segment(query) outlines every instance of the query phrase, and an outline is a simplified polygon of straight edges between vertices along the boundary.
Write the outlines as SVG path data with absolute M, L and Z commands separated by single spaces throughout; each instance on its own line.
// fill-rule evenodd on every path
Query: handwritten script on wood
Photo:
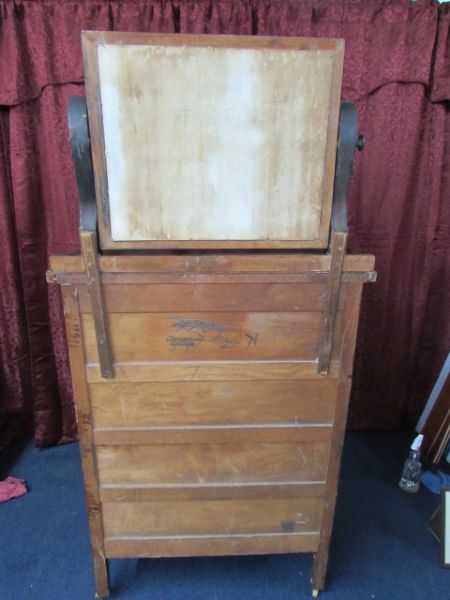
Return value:
M 226 349 L 235 347 L 241 344 L 245 344 L 248 347 L 257 345 L 258 333 L 245 332 L 229 326 L 219 324 L 213 321 L 208 321 L 197 319 L 189 319 L 181 317 L 170 317 L 172 322 L 171 327 L 175 330 L 175 334 L 167 335 L 167 341 L 173 351 L 179 348 L 186 348 L 194 350 L 202 344 L 213 344 L 221 348 Z

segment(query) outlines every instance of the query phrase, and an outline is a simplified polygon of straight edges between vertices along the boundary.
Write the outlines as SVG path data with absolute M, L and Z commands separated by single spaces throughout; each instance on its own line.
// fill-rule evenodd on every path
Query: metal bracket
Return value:
M 328 374 L 332 351 L 334 331 L 339 301 L 342 272 L 347 243 L 348 230 L 347 213 L 347 198 L 352 172 L 355 147 L 362 149 L 364 142 L 362 138 L 357 136 L 357 117 L 356 106 L 352 103 L 342 103 L 341 106 L 334 187 L 333 192 L 333 200 L 331 220 L 330 263 L 319 352 L 318 370 L 319 374 Z
M 362 149 L 364 145 L 364 141 L 362 137 L 358 137 L 357 130 L 357 114 L 356 107 L 354 103 L 345 102 L 341 104 L 335 175 L 333 194 L 333 199 L 331 221 L 331 231 L 348 232 L 347 209 L 347 197 L 352 173 L 355 148 Z
M 97 210 L 94 179 L 90 149 L 90 142 L 88 126 L 86 99 L 78 96 L 70 99 L 68 111 L 68 122 L 72 152 L 80 199 L 80 239 L 88 280 L 88 285 L 96 334 L 97 346 L 101 373 L 103 377 L 110 378 L 114 376 L 107 332 L 107 326 L 101 282 L 101 274 L 98 263 Z
M 87 106 L 85 97 L 75 96 L 70 98 L 68 110 L 68 124 L 72 154 L 75 169 L 80 201 L 80 231 L 96 231 L 97 225 L 97 211 L 94 176 L 93 172 L 87 114 Z

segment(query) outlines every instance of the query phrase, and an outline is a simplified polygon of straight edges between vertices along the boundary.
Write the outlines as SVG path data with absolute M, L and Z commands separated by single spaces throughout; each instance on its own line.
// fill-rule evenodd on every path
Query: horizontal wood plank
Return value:
M 263 361 L 168 361 L 116 362 L 113 366 L 115 375 L 114 379 L 106 379 L 101 376 L 98 362 L 91 363 L 86 366 L 87 379 L 88 383 L 104 383 L 109 385 L 117 383 L 162 382 L 205 381 L 251 381 L 316 379 L 322 379 L 325 377 L 318 373 L 318 360 L 304 361 Z M 330 378 L 338 378 L 340 371 L 340 362 L 332 361 L 328 376 Z
M 223 312 L 227 311 L 238 312 L 283 312 L 314 311 L 323 310 L 326 287 L 326 283 L 293 284 L 279 283 L 265 284 L 194 284 L 143 284 L 103 285 L 103 293 L 106 309 L 110 313 L 167 312 Z M 92 312 L 91 303 L 87 286 L 81 284 L 78 289 L 81 313 Z M 342 286 L 341 307 L 345 301 L 346 286 Z
M 130 485 L 180 483 L 274 482 L 281 481 L 323 481 L 329 455 L 329 442 L 292 442 L 290 443 L 252 443 L 137 445 L 101 446 L 97 447 L 97 461 L 100 484 L 126 484 Z
M 267 534 L 223 536 L 218 535 L 212 536 L 160 537 L 140 538 L 136 537 L 120 538 L 105 538 L 105 552 L 106 558 L 134 558 L 207 556 L 290 553 L 305 552 L 316 552 L 319 544 L 319 533 L 313 533 Z
M 146 284 L 158 285 L 203 284 L 237 284 L 241 285 L 252 284 L 299 284 L 326 283 L 328 279 L 328 272 L 288 273 L 196 273 L 179 273 L 111 272 L 101 272 L 100 278 L 103 285 L 126 285 L 131 284 L 135 285 Z M 86 285 L 88 281 L 86 273 L 59 273 L 47 272 L 47 282 L 52 283 L 58 283 L 64 285 Z M 376 281 L 376 273 L 372 272 L 343 272 L 341 281 L 345 284 L 371 282 Z
M 222 535 L 274 533 L 315 532 L 319 530 L 324 500 L 317 498 L 288 498 L 284 499 L 172 501 L 160 502 L 122 502 L 116 503 L 104 502 L 102 506 L 105 537 L 161 536 Z
M 122 255 L 100 256 L 99 261 L 100 269 L 105 273 L 214 273 L 243 273 L 248 272 L 301 273 L 313 271 L 322 272 L 328 272 L 330 265 L 330 256 L 326 254 L 291 253 L 244 254 L 240 253 L 192 254 L 177 255 L 168 253 L 147 255 Z M 50 257 L 50 270 L 54 273 L 85 273 L 85 267 L 81 256 L 54 255 Z M 343 272 L 369 272 L 373 270 L 375 262 L 373 255 L 346 255 L 344 261 Z
M 164 360 L 269 360 L 286 360 L 290 359 L 315 360 L 318 355 L 320 331 L 322 319 L 320 312 L 287 313 L 253 313 L 208 313 L 207 317 L 202 313 L 114 313 L 108 315 L 110 345 L 114 362 Z M 84 314 L 82 320 L 86 358 L 88 363 L 98 363 L 98 355 L 94 323 L 92 315 Z M 339 340 L 340 324 L 339 313 L 336 325 L 336 339 Z
M 104 429 L 95 429 L 93 434 L 95 443 L 99 445 L 123 445 L 160 444 L 208 444 L 212 442 L 220 444 L 240 443 L 244 440 L 248 443 L 298 442 L 315 441 L 331 441 L 331 425 L 297 425 L 221 426 L 211 426 L 147 427 Z
M 182 425 L 235 425 L 277 423 L 291 424 L 306 423 L 331 423 L 334 409 L 334 400 L 337 388 L 337 380 L 323 378 L 318 380 L 268 381 L 218 381 L 214 382 L 134 383 L 91 384 L 89 388 L 94 425 L 95 429 Z
M 107 31 L 83 31 L 83 38 L 97 45 L 107 44 L 150 45 L 160 45 L 166 47 L 186 46 L 190 47 L 223 48 L 261 49 L 268 48 L 272 50 L 283 49 L 310 50 L 314 51 L 323 50 L 343 50 L 343 40 L 330 38 L 316 38 L 304 37 L 236 35 L 230 34 L 211 35 L 184 33 L 174 35 L 170 33 L 129 32 Z
M 133 485 L 105 484 L 100 489 L 100 497 L 102 502 L 121 502 L 205 500 L 260 499 L 322 497 L 325 490 L 325 482 L 321 481 L 309 482 L 254 483 L 238 484 L 161 484 Z

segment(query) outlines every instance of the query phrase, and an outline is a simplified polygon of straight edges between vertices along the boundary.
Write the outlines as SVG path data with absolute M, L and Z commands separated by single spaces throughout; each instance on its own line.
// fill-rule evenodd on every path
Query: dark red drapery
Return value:
M 350 251 L 376 254 L 379 281 L 365 290 L 357 348 L 349 424 L 352 428 L 393 429 L 415 421 L 450 346 L 450 103 L 450 10 L 426 0 L 413 3 L 403 0 L 249 0 L 9 1 L 0 0 L 0 210 L 2 267 L 0 271 L 0 442 L 21 432 L 34 430 L 37 445 L 47 445 L 76 439 L 76 430 L 59 293 L 45 282 L 46 261 L 50 253 L 78 253 L 78 201 L 66 126 L 66 109 L 69 96 L 84 93 L 79 31 L 84 29 L 342 37 L 346 40 L 343 98 L 357 102 L 360 127 L 366 138 L 366 150 L 357 155 L 350 200 Z

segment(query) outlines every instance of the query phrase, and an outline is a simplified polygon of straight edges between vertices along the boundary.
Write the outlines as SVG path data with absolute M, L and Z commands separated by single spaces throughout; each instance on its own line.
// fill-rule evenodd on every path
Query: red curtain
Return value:
M 76 429 L 59 291 L 46 285 L 45 272 L 49 253 L 78 253 L 78 199 L 66 128 L 66 109 L 69 96 L 84 93 L 79 31 L 86 29 L 105 30 L 341 37 L 346 41 L 343 98 L 357 103 L 360 131 L 366 136 L 366 149 L 357 155 L 350 197 L 350 251 L 376 254 L 379 281 L 365 289 L 358 340 L 349 424 L 352 429 L 392 429 L 414 423 L 450 346 L 450 213 L 450 74 L 449 7 L 425 0 L 413 3 L 406 0 L 156 0 L 0 1 L 0 207 L 2 268 L 0 272 L 0 442 L 26 431 L 34 431 L 36 444 L 42 446 L 76 439 Z

